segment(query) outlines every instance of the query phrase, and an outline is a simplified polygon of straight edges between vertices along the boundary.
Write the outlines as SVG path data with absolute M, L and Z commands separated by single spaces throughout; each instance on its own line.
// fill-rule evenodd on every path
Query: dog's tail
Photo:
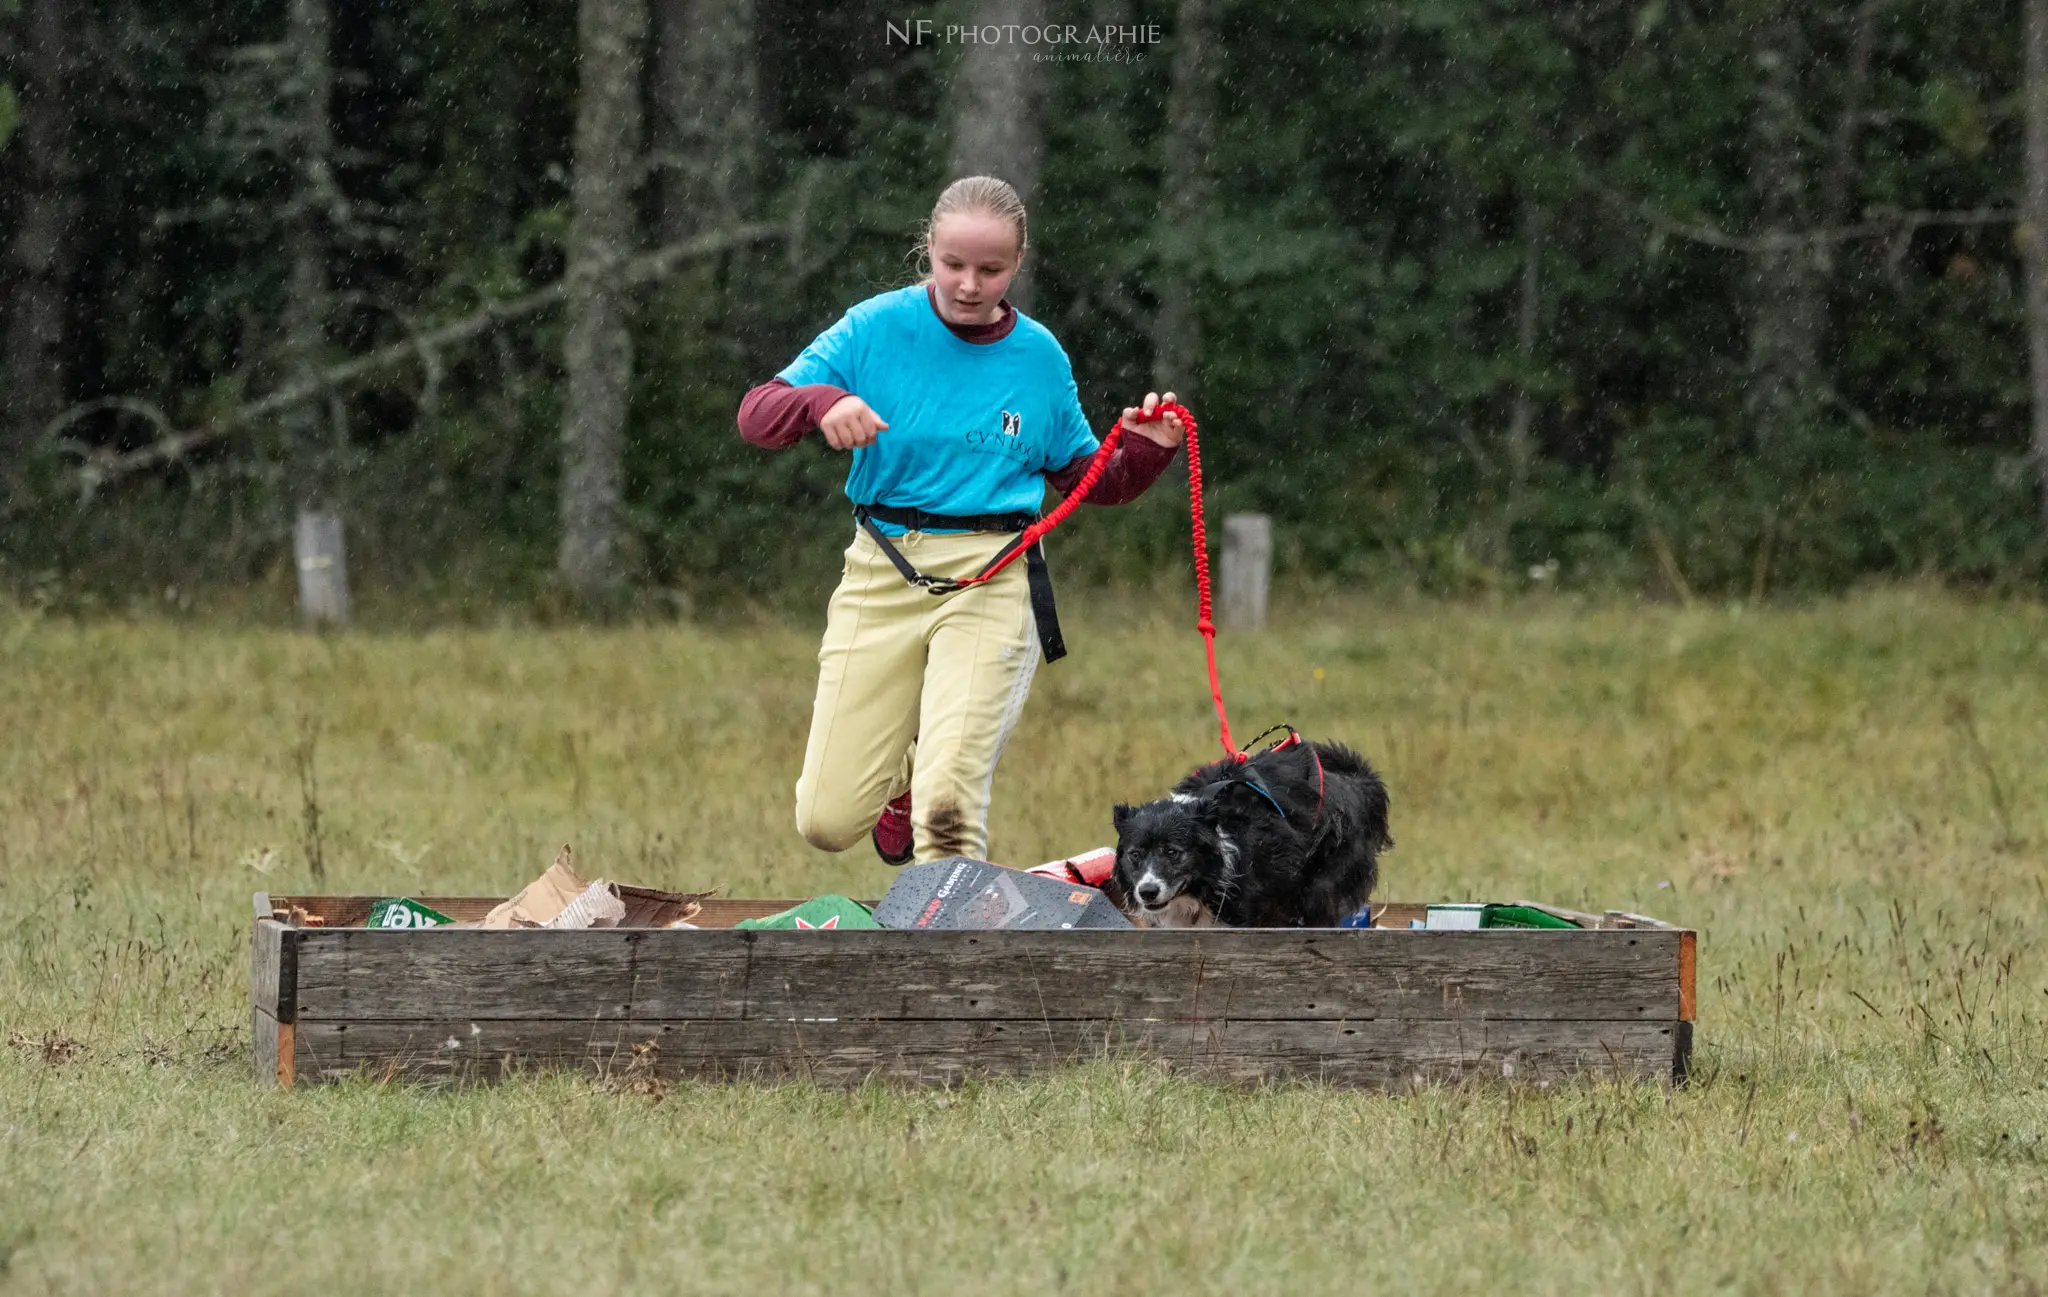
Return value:
M 1316 742 L 1312 745 L 1323 766 L 1327 784 L 1328 777 L 1334 775 L 1350 789 L 1351 810 L 1358 826 L 1375 851 L 1391 850 L 1396 844 L 1389 827 L 1390 796 L 1384 780 L 1361 754 L 1343 744 Z

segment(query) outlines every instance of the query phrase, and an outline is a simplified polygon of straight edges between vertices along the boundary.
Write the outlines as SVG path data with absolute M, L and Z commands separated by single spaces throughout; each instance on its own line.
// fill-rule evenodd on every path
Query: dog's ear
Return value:
M 1126 804 L 1119 803 L 1114 805 L 1112 813 L 1113 828 L 1121 835 L 1134 809 Z

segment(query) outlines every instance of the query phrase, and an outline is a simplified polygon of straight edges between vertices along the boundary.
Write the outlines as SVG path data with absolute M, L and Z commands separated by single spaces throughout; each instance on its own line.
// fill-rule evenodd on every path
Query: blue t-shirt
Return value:
M 889 425 L 871 446 L 854 449 L 845 491 L 854 504 L 883 505 L 951 515 L 1033 512 L 1043 504 L 1046 474 L 1094 452 L 1098 444 L 1084 417 L 1068 357 L 1048 329 L 1019 312 L 1010 334 L 992 343 L 970 343 L 956 336 L 933 310 L 924 285 L 917 284 L 870 298 L 852 308 L 778 375 L 794 386 L 829 383 L 859 396 Z M 903 528 L 877 523 L 887 534 L 902 534 Z

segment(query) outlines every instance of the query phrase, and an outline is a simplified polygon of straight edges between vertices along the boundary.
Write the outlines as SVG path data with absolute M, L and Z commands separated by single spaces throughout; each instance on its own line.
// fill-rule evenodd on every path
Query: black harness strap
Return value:
M 1277 741 L 1265 751 L 1275 752 L 1300 744 L 1306 744 L 1314 761 L 1318 782 L 1318 802 L 1310 830 L 1311 838 L 1322 828 L 1326 788 L 1326 776 L 1320 753 L 1312 743 L 1305 740 L 1291 724 L 1284 723 L 1269 728 L 1252 740 L 1252 747 L 1267 736 L 1283 729 L 1288 732 L 1288 737 Z M 1246 783 L 1272 804 L 1284 820 L 1287 816 L 1277 799 L 1258 777 L 1255 770 L 1246 769 Z
M 875 504 L 855 506 L 855 517 L 864 522 L 869 518 L 915 531 L 959 531 L 1022 532 L 1037 520 L 1037 514 L 1028 511 L 975 515 L 942 515 L 918 509 Z
M 920 573 L 875 524 L 883 522 L 919 531 L 1012 532 L 1019 533 L 984 566 L 984 572 L 1011 553 L 1036 518 L 1035 514 L 939 515 L 916 509 L 879 505 L 856 505 L 854 512 L 858 524 L 868 533 L 908 583 L 921 587 L 934 596 L 948 595 L 964 588 L 960 580 Z M 1030 602 L 1044 659 L 1049 663 L 1066 655 L 1048 564 L 1041 543 L 1032 545 L 1025 555 Z
M 1049 566 L 1041 542 L 1033 545 L 1026 553 L 1027 579 L 1030 601 L 1045 660 L 1050 663 L 1066 655 L 1066 649 L 1059 623 Z

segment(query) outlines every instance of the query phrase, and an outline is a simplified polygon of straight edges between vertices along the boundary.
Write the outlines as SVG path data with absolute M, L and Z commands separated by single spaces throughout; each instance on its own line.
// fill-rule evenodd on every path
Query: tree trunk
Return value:
M 566 399 L 562 427 L 561 536 L 557 569 L 565 585 L 580 597 L 598 596 L 616 583 L 616 547 L 621 506 L 624 430 L 632 371 L 627 295 L 601 271 L 634 251 L 634 185 L 640 157 L 640 68 L 647 23 L 646 0 L 581 0 L 578 11 L 579 79 L 567 272 Z
M 1159 308 L 1153 329 L 1153 386 L 1159 392 L 1170 390 L 1187 403 L 1199 389 L 1198 372 L 1203 352 L 1198 290 L 1203 268 L 1203 237 L 1213 185 L 1210 167 L 1218 77 L 1211 0 L 1181 0 L 1176 12 L 1175 41 L 1163 152 L 1164 169 L 1157 238 L 1162 258 L 1158 282 Z
M 649 134 L 661 161 L 660 236 L 663 243 L 676 243 L 707 230 L 733 226 L 753 210 L 759 163 L 760 117 L 753 0 L 654 0 L 653 98 L 656 115 Z
M 1852 21 L 1844 97 L 1833 140 L 1832 155 L 1822 180 L 1819 207 L 1819 222 L 1827 228 L 1844 224 L 1855 215 L 1855 191 L 1877 33 L 1877 18 L 1890 0 L 1863 0 Z M 1817 250 L 1823 268 L 1832 267 L 1834 240 L 1825 240 Z
M 1811 230 L 1813 211 L 1808 189 L 1808 151 L 1798 89 L 1807 54 L 1793 0 L 1769 0 L 1768 12 L 1754 25 L 1750 52 L 1760 77 L 1751 135 L 1751 185 L 1758 210 L 1761 245 L 1750 257 L 1748 291 L 1749 337 L 1747 410 L 1759 449 L 1776 448 L 1811 415 L 1818 387 L 1818 351 L 1823 299 L 1814 242 L 1800 238 Z
M 2026 187 L 2025 198 L 2027 292 L 2032 392 L 2032 446 L 2041 488 L 2041 514 L 2044 531 L 2048 531 L 2048 0 L 2027 0 L 2025 14 Z
M 1033 57 L 1034 48 L 1020 42 L 971 43 L 957 66 L 952 90 L 954 128 L 948 180 L 981 173 L 1007 180 L 1029 205 L 1036 190 L 1044 145 L 1045 67 Z M 975 28 L 1033 25 L 1042 26 L 1047 22 L 1047 0 L 977 0 L 970 19 Z M 1008 296 L 1021 309 L 1028 307 L 1031 297 L 1032 269 L 1030 259 L 1013 281 Z
M 334 143 L 331 115 L 333 86 L 332 17 L 327 0 L 291 0 L 286 41 L 290 54 L 285 100 L 291 113 L 288 139 L 297 177 L 286 235 L 289 259 L 288 286 L 281 324 L 283 377 L 287 383 L 304 384 L 317 375 L 325 361 L 331 312 L 330 215 L 335 206 Z M 326 404 L 308 400 L 286 411 L 287 458 L 301 511 L 333 503 L 341 466 L 337 449 L 329 444 Z
M 1508 486 L 1497 556 L 1504 567 L 1512 558 L 1512 533 L 1527 507 L 1528 484 L 1535 458 L 1533 427 L 1535 404 L 1529 377 L 1536 364 L 1541 307 L 1541 266 L 1545 221 L 1544 211 L 1531 196 L 1522 197 L 1520 221 L 1523 247 L 1516 334 L 1518 358 L 1524 371 L 1516 386 L 1507 432 Z
M 5 341 L 5 387 L 0 392 L 0 471 L 13 478 L 43 427 L 63 409 L 67 392 L 68 288 L 76 257 L 73 233 L 80 210 L 79 171 L 71 151 L 76 61 L 70 21 L 85 10 L 68 0 L 27 0 L 20 65 L 25 75 L 21 124 L 15 141 L 18 225 L 6 255 L 4 280 L 9 309 Z

